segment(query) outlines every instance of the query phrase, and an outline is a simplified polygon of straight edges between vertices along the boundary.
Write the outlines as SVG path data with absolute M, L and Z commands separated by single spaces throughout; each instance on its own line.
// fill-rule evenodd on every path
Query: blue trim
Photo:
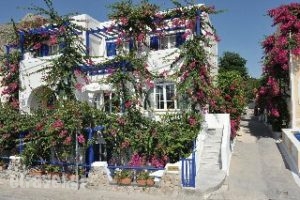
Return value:
M 150 49 L 157 50 L 158 50 L 159 46 L 159 41 L 158 36 L 152 36 L 150 39 Z
M 25 132 L 20 132 L 19 135 L 19 154 L 23 154 L 22 153 L 24 150 L 24 140 Z
M 90 145 L 88 148 L 88 161 L 87 165 L 91 166 L 91 165 L 94 161 L 94 154 L 93 145 Z M 93 132 L 92 128 L 88 128 L 88 140 L 92 140 L 93 136 Z
M 90 32 L 86 31 L 86 56 L 89 56 L 89 52 L 90 50 L 89 51 L 90 46 L 90 42 L 89 33 Z
M 197 11 L 196 22 L 196 35 L 199 36 L 201 35 L 201 19 L 200 14 L 201 16 L 201 11 L 199 10 Z
M 116 166 L 108 165 L 108 168 L 111 169 L 127 169 L 140 170 L 144 170 L 146 169 L 150 171 L 161 170 L 165 170 L 165 168 L 158 168 L 150 166 L 146 166 L 142 167 L 141 165 L 141 167 L 127 166 Z
M 48 56 L 49 54 L 49 46 L 45 44 L 43 44 L 41 48 L 41 56 L 43 57 L 44 56 Z
M 25 37 L 23 32 L 21 32 L 20 34 L 19 32 L 20 40 L 20 50 L 22 58 L 23 60 L 24 51 L 24 47 Z
M 116 49 L 117 46 L 115 42 L 106 42 L 107 55 L 108 57 L 113 56 L 115 56 L 117 52 Z
M 176 47 L 178 47 L 182 45 L 185 41 L 185 38 L 183 38 L 184 32 L 177 32 L 176 35 Z

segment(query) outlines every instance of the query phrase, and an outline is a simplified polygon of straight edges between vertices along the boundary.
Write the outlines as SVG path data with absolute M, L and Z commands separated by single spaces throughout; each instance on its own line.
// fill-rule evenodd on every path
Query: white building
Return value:
M 36 93 L 47 84 L 42 80 L 47 72 L 42 70 L 48 65 L 50 60 L 58 55 L 58 45 L 52 46 L 48 46 L 41 52 L 39 56 L 33 56 L 29 53 L 24 52 L 24 57 L 20 64 L 20 80 L 22 89 L 19 93 L 20 105 L 21 110 L 27 112 L 36 107 L 37 101 Z M 155 36 L 147 35 L 147 40 L 150 46 L 142 49 L 140 53 L 149 52 L 148 63 L 148 69 L 153 73 L 160 73 L 166 71 L 171 74 L 180 68 L 180 61 L 175 67 L 170 65 L 179 54 L 180 49 L 178 48 L 184 41 L 182 36 L 186 30 L 186 26 L 170 28 L 162 39 Z M 94 63 L 103 63 L 120 53 L 116 47 L 116 35 L 107 34 L 101 30 L 111 25 L 113 21 L 100 22 L 85 14 L 74 16 L 74 22 L 84 27 L 86 31 L 81 32 L 80 34 L 86 49 L 87 53 L 91 56 Z M 84 85 L 80 91 L 76 91 L 76 96 L 79 101 L 88 101 L 90 105 L 95 106 L 106 111 L 112 111 L 114 102 L 112 100 L 114 90 L 110 84 L 103 82 L 111 70 L 107 65 L 102 68 L 93 70 L 86 67 L 81 67 L 87 74 L 90 83 Z M 176 94 L 176 87 L 175 83 L 171 81 L 167 82 L 161 82 L 154 80 L 155 85 L 149 97 L 152 109 L 157 113 L 163 113 L 167 111 L 175 111 L 179 109 L 178 103 L 174 97 Z M 212 67 L 210 70 L 212 76 L 217 75 L 218 68 L 217 59 L 217 43 L 214 39 L 214 44 L 210 47 L 205 47 L 210 56 L 209 61 Z M 211 27 L 201 24 L 201 34 L 212 33 Z M 209 22 L 208 14 L 201 12 L 201 19 Z M 130 50 L 130 41 L 123 49 L 125 53 Z M 191 35 L 188 39 L 194 36 Z M 208 37 L 214 37 L 213 35 Z

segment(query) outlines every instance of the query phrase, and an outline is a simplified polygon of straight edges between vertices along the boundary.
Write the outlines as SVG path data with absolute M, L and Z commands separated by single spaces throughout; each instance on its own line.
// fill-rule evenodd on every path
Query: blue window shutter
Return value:
M 158 50 L 158 45 L 159 47 L 158 40 L 158 36 L 152 36 L 150 39 L 150 49 Z
M 42 50 L 41 55 L 42 56 L 48 56 L 49 52 L 49 46 L 45 44 L 43 44 L 41 48 L 41 52 Z
M 184 33 L 183 32 L 180 32 L 176 33 L 176 47 L 178 47 L 184 43 L 185 42 L 185 38 L 183 38 Z
M 107 42 L 106 44 L 107 52 L 107 56 L 112 56 L 116 55 L 116 43 L 114 42 Z

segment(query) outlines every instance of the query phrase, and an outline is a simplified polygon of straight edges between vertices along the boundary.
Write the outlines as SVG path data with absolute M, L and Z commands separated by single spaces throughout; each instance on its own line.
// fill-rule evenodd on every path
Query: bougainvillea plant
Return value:
M 214 105 L 215 101 L 209 98 L 215 94 L 210 74 L 210 66 L 208 60 L 209 55 L 205 48 L 211 46 L 211 40 L 217 40 L 214 32 L 202 31 L 211 26 L 207 21 L 203 20 L 207 14 L 216 13 L 213 9 L 202 5 L 187 7 L 177 4 L 176 8 L 165 12 L 159 12 L 158 7 L 145 1 L 138 5 L 133 5 L 131 1 L 124 1 L 113 5 L 110 17 L 115 23 L 111 28 L 117 29 L 118 35 L 117 42 L 120 51 L 123 43 L 133 40 L 133 48 L 127 53 L 121 54 L 104 64 L 111 64 L 124 62 L 125 66 L 121 68 L 114 68 L 111 72 L 106 81 L 113 84 L 117 98 L 121 100 L 122 105 L 118 107 L 121 114 L 106 113 L 87 107 L 74 100 L 74 88 L 81 85 L 76 85 L 78 76 L 86 77 L 77 67 L 82 64 L 87 64 L 92 67 L 99 67 L 91 59 L 82 55 L 82 47 L 77 45 L 80 39 L 76 33 L 80 28 L 71 23 L 69 17 L 60 17 L 53 8 L 51 0 L 45 0 L 48 10 L 37 8 L 32 9 L 48 15 L 46 20 L 50 27 L 55 25 L 55 31 L 40 37 L 32 34 L 31 30 L 24 28 L 18 32 L 24 34 L 25 40 L 30 40 L 25 43 L 25 51 L 37 51 L 46 43 L 61 44 L 60 55 L 51 60 L 45 80 L 50 88 L 60 97 L 52 107 L 41 107 L 42 111 L 33 114 L 32 125 L 28 127 L 27 144 L 24 154 L 30 159 L 46 156 L 49 160 L 49 150 L 55 148 L 61 153 L 70 148 L 76 140 L 80 143 L 87 144 L 87 138 L 81 129 L 85 127 L 92 127 L 98 124 L 104 125 L 107 129 L 103 132 L 112 164 L 144 163 L 143 159 L 154 166 L 161 167 L 168 161 L 175 162 L 181 157 L 187 156 L 193 146 L 193 142 L 199 132 L 201 120 L 201 115 L 198 109 L 207 104 Z M 159 123 L 142 115 L 140 109 L 142 104 L 140 100 L 154 85 L 155 79 L 166 80 L 172 80 L 177 83 L 178 93 L 178 98 L 186 97 L 190 103 L 189 109 L 180 113 L 166 115 Z M 179 26 L 185 31 L 182 35 L 182 40 L 189 39 L 184 45 L 178 46 L 181 50 L 172 66 L 183 62 L 182 67 L 171 74 L 167 71 L 160 73 L 151 73 L 148 69 L 147 61 L 148 53 L 141 53 L 147 46 L 148 34 L 164 37 L 169 28 L 174 28 Z M 199 18 L 201 27 L 195 28 Z M 76 130 L 79 137 L 74 138 Z M 62 160 L 63 155 L 56 158 Z M 139 156 L 143 158 L 141 162 Z M 108 32 L 112 30 L 108 28 Z
M 257 93 L 257 101 L 261 110 L 266 109 L 268 113 L 269 119 L 273 126 L 278 131 L 282 127 L 287 126 L 290 120 L 286 100 L 288 96 L 290 79 L 289 74 L 290 67 L 289 62 L 292 55 L 296 56 L 300 55 L 300 3 L 292 3 L 287 5 L 283 5 L 277 8 L 269 10 L 268 14 L 273 20 L 273 25 L 278 27 L 275 33 L 265 38 L 262 44 L 265 53 L 264 60 L 264 70 L 263 74 L 264 78 L 263 84 L 259 89 Z

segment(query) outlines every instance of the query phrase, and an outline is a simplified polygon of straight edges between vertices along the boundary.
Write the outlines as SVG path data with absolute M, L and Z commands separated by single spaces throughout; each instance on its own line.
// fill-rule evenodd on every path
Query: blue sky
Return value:
M 271 19 L 266 14 L 269 9 L 278 7 L 283 4 L 287 4 L 292 2 L 296 2 L 296 0 L 253 0 L 249 1 L 231 0 L 197 0 L 196 3 L 203 3 L 207 5 L 214 5 L 217 10 L 226 10 L 222 13 L 211 16 L 211 20 L 216 29 L 221 40 L 219 44 L 219 55 L 222 56 L 224 51 L 236 52 L 237 53 L 247 60 L 247 67 L 249 74 L 254 77 L 260 77 L 262 70 L 261 58 L 263 55 L 260 43 L 266 35 L 273 34 L 274 30 Z M 75 12 L 88 14 L 101 21 L 107 19 L 107 15 L 108 11 L 107 6 L 112 3 L 117 1 L 115 0 L 52 0 L 57 11 L 61 14 L 73 13 Z M 20 20 L 28 11 L 26 8 L 32 4 L 37 5 L 44 5 L 43 0 L 0 0 L 0 23 L 9 22 L 12 17 L 15 21 Z M 157 4 L 163 9 L 173 7 L 169 0 L 164 1 L 160 0 L 150 0 L 150 2 Z

